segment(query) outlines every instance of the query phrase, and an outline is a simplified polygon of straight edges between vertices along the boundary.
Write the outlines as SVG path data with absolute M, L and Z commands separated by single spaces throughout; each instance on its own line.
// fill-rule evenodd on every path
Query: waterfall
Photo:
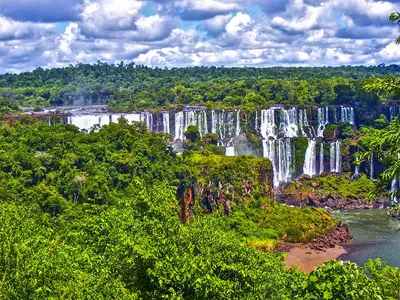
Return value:
M 269 137 L 276 138 L 276 134 L 275 115 L 275 110 L 273 109 L 270 109 L 266 110 L 262 110 L 261 113 L 261 124 L 260 128 L 261 134 L 264 139 L 268 139 Z
M 302 136 L 306 136 L 306 131 L 305 133 L 304 128 L 309 126 L 308 123 L 307 114 L 305 109 L 303 109 L 299 111 L 299 127 L 300 133 Z
M 291 138 L 291 137 L 295 137 L 299 136 L 299 125 L 297 115 L 297 108 L 293 107 L 293 108 L 286 110 L 281 110 L 281 118 L 280 131 L 283 135 L 283 136 Z
M 399 203 L 397 196 L 398 191 L 399 187 L 399 185 L 398 178 L 396 177 L 392 180 L 391 187 L 391 197 L 392 203 Z
M 168 112 L 164 112 L 162 115 L 163 119 L 163 132 L 169 134 L 170 132 L 170 121 L 169 114 Z
M 144 112 L 140 114 L 140 121 L 146 124 L 146 126 L 150 131 L 154 131 L 153 128 L 153 114 L 148 112 Z
M 184 139 L 184 113 L 182 112 L 177 112 L 175 115 L 175 131 L 174 140 L 179 140 L 183 141 Z
M 373 179 L 374 177 L 374 153 L 372 152 L 370 160 L 370 179 Z
M 320 147 L 320 169 L 319 174 L 322 174 L 324 171 L 324 144 L 325 143 L 321 142 Z
M 200 138 L 201 137 L 205 136 L 208 132 L 207 116 L 206 111 L 200 111 L 196 113 L 192 112 L 197 115 L 197 118 L 195 118 L 195 124 L 190 124 L 193 125 L 197 125 L 200 134 Z
M 127 114 L 122 117 L 127 121 L 128 124 L 132 124 L 132 122 L 140 122 L 141 120 L 141 115 L 139 114 Z M 112 115 L 110 121 L 114 123 L 117 123 L 119 118 L 119 116 Z
M 320 107 L 319 106 L 317 115 L 318 119 L 318 123 L 317 136 L 319 137 L 323 137 L 323 135 L 326 125 L 329 124 L 329 107 Z
M 81 116 L 73 116 L 68 118 L 68 124 L 71 124 L 76 126 L 81 130 L 85 130 L 89 131 L 93 126 L 97 124 L 101 126 L 107 124 L 101 124 L 102 119 L 101 116 L 97 115 L 83 115 Z
M 394 118 L 400 116 L 400 107 L 391 106 L 389 109 L 389 121 L 392 122 Z
M 255 114 L 255 127 L 254 127 L 256 132 L 259 132 L 258 121 L 258 112 L 256 109 Z
M 341 114 L 341 121 L 346 121 L 353 125 L 355 124 L 355 120 L 354 109 L 353 107 L 348 107 L 340 106 Z
M 277 187 L 282 183 L 289 182 L 291 179 L 294 152 L 291 143 L 291 139 L 279 140 L 263 140 L 263 156 L 271 161 L 273 166 L 274 186 Z
M 228 156 L 236 156 L 236 150 L 234 146 L 230 147 L 226 147 L 226 150 L 225 155 Z
M 317 174 L 316 155 L 316 141 L 314 140 L 309 139 L 308 144 L 308 146 L 305 155 L 305 159 L 303 169 L 303 174 L 308 175 L 312 176 Z
M 342 142 L 338 141 L 330 144 L 330 172 L 333 173 L 341 173 L 341 143 Z
M 236 115 L 236 130 L 235 137 L 238 137 L 240 134 L 240 110 L 237 110 Z

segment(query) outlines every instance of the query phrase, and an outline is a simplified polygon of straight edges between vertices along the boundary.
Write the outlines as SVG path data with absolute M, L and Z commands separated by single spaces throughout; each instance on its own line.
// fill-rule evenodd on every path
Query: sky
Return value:
M 115 64 L 121 61 L 160 67 L 205 66 L 253 66 L 257 67 L 278 66 L 321 66 L 390 64 L 400 62 L 400 45 L 395 45 L 393 41 L 400 33 L 397 26 L 388 21 L 389 14 L 400 8 L 400 0 L 182 0 L 155 0 L 151 1 L 137 0 L 0 0 L 0 73 L 28 71 L 38 67 L 47 68 L 65 66 L 79 62 L 90 63 L 101 61 Z

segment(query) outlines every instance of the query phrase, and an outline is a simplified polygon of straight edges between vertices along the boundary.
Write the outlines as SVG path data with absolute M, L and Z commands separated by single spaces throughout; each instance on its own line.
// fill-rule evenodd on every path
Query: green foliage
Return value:
M 184 133 L 187 139 L 188 139 L 193 143 L 199 140 L 200 136 L 199 130 L 197 126 L 193 125 L 190 125 L 187 129 L 185 133 Z
M 330 174 L 325 176 L 317 177 L 301 181 L 302 185 L 297 189 L 295 181 L 285 188 L 287 193 L 294 193 L 309 192 L 313 191 L 321 197 L 336 196 L 345 199 L 366 199 L 369 192 L 375 188 L 375 183 L 364 174 L 357 180 L 351 180 L 351 173 L 347 173 L 340 176 L 335 176 Z M 317 187 L 315 189 L 311 186 Z
M 380 103 L 374 91 L 366 92 L 364 87 L 372 76 L 378 79 L 385 77 L 397 79 L 399 70 L 397 65 L 370 67 L 354 67 L 346 66 L 334 68 L 316 67 L 302 67 L 246 68 L 202 67 L 162 69 L 133 64 L 110 64 L 99 62 L 93 65 L 80 63 L 76 65 L 63 68 L 47 69 L 38 68 L 32 72 L 26 72 L 18 75 L 8 74 L 0 75 L 0 96 L 20 105 L 35 107 L 54 105 L 64 105 L 107 104 L 116 111 L 143 109 L 154 107 L 166 107 L 171 104 L 200 104 L 207 103 L 207 108 L 218 102 L 225 106 L 237 106 L 262 107 L 275 103 L 290 105 L 312 105 L 319 104 L 328 105 L 351 104 L 358 103 L 362 115 Z
M 378 119 L 374 120 L 374 127 L 378 129 L 383 129 L 389 125 L 389 122 L 386 116 L 382 114 L 380 114 Z
M 307 279 L 302 283 L 301 298 L 309 300 L 314 299 L 352 299 L 356 300 L 360 299 L 371 300 L 382 299 L 382 292 L 378 284 L 372 280 L 365 274 L 364 269 L 351 262 L 334 261 L 330 261 L 319 267 L 309 275 Z
M 269 160 L 246 157 L 228 158 L 194 152 L 179 157 L 167 145 L 171 141 L 168 135 L 149 133 L 141 123 L 129 125 L 122 121 L 102 127 L 98 132 L 82 133 L 74 126 L 61 124 L 51 127 L 46 124 L 26 117 L 12 126 L 0 126 L 0 299 L 294 299 L 298 298 L 311 299 L 332 293 L 355 295 L 397 298 L 398 270 L 375 263 L 368 267 L 371 277 L 364 276 L 358 267 L 333 267 L 329 264 L 309 276 L 296 270 L 285 270 L 282 254 L 266 251 L 280 239 L 287 241 L 307 241 L 323 231 L 334 222 L 321 210 L 290 208 L 260 197 L 270 183 L 264 180 L 272 168 Z M 234 207 L 232 218 L 217 214 L 195 214 L 189 224 L 182 224 L 178 216 L 177 189 L 192 184 L 195 180 L 205 183 L 209 181 L 231 182 L 244 202 Z M 241 195 L 243 178 L 255 183 L 253 197 Z
M 339 138 L 344 139 L 353 138 L 355 134 L 349 122 L 342 122 L 342 121 L 338 123 L 337 126 L 339 134 Z
M 371 128 L 363 128 L 362 131 L 364 135 L 360 138 L 358 144 L 360 151 L 356 153 L 356 157 L 359 162 L 366 161 L 370 161 L 372 154 L 387 167 L 378 177 L 378 183 L 370 196 L 374 197 L 383 193 L 386 193 L 387 188 L 395 177 L 400 178 L 400 158 L 399 154 L 400 144 L 400 122 L 398 118 L 395 118 L 389 126 L 384 129 L 379 130 Z M 396 194 L 400 194 L 398 190 Z
M 323 135 L 325 139 L 329 141 L 333 140 L 337 138 L 337 134 L 338 126 L 333 124 L 328 124 L 325 128 Z
M 261 245 L 261 242 L 265 242 L 271 246 L 275 244 L 277 240 L 284 242 L 307 242 L 311 241 L 319 235 L 326 233 L 332 227 L 336 225 L 336 221 L 322 209 L 289 207 L 285 205 L 280 205 L 273 201 L 269 200 L 262 204 L 252 204 L 245 206 L 238 206 L 233 209 L 233 213 L 231 217 L 224 217 L 221 222 L 223 227 L 227 230 L 233 230 L 248 240 L 251 245 Z
M 294 139 L 295 159 L 295 166 L 296 174 L 300 175 L 303 171 L 304 162 L 305 158 L 305 154 L 308 147 L 308 138 L 306 137 L 298 137 Z
M 16 103 L 4 98 L 0 97 L 0 115 L 7 114 L 9 114 L 21 112 L 21 111 Z

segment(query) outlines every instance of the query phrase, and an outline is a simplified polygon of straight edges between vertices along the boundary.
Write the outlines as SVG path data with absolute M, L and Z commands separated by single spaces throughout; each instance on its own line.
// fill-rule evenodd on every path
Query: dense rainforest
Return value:
M 95 64 L 79 64 L 63 68 L 47 69 L 38 68 L 32 72 L 0 75 L 0 97 L 22 106 L 40 107 L 52 105 L 106 104 L 115 110 L 134 110 L 155 107 L 165 107 L 176 104 L 219 104 L 225 106 L 253 106 L 263 107 L 273 104 L 302 105 L 312 104 L 327 105 L 357 104 L 374 108 L 379 100 L 375 93 L 366 92 L 364 87 L 377 78 L 398 78 L 400 69 L 399 65 L 362 67 L 353 67 L 349 66 L 337 67 L 296 67 L 250 68 L 204 67 L 161 69 L 140 65 L 120 63 L 116 65 L 99 62 Z M 385 89 L 381 96 L 386 99 L 393 99 L 397 95 L 392 91 Z
M 399 299 L 400 270 L 387 266 L 380 260 L 370 261 L 363 267 L 349 262 L 331 261 L 309 274 L 294 269 L 285 269 L 282 254 L 270 251 L 275 244 L 310 240 L 337 222 L 322 210 L 309 208 L 301 209 L 278 204 L 270 198 L 271 163 L 266 159 L 243 156 L 230 158 L 216 155 L 206 151 L 190 151 L 178 156 L 170 147 L 171 141 L 168 135 L 149 132 L 142 123 L 127 124 L 122 118 L 118 124 L 106 125 L 96 132 L 82 133 L 75 126 L 61 124 L 53 126 L 30 118 L 24 118 L 11 125 L 3 122 L 0 132 L 0 299 L 7 299 L 206 299 Z

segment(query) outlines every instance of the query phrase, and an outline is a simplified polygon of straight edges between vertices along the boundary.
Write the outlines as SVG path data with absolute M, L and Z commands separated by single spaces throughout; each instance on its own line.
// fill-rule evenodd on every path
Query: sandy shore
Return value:
M 335 248 L 330 248 L 326 249 L 326 252 L 316 250 L 312 250 L 308 247 L 301 246 L 303 247 L 295 247 L 289 250 L 286 257 L 285 262 L 286 267 L 289 268 L 294 266 L 298 266 L 302 271 L 308 273 L 313 271 L 315 267 L 324 263 L 327 261 L 335 259 L 344 254 L 347 253 L 343 247 L 339 246 L 335 246 Z

